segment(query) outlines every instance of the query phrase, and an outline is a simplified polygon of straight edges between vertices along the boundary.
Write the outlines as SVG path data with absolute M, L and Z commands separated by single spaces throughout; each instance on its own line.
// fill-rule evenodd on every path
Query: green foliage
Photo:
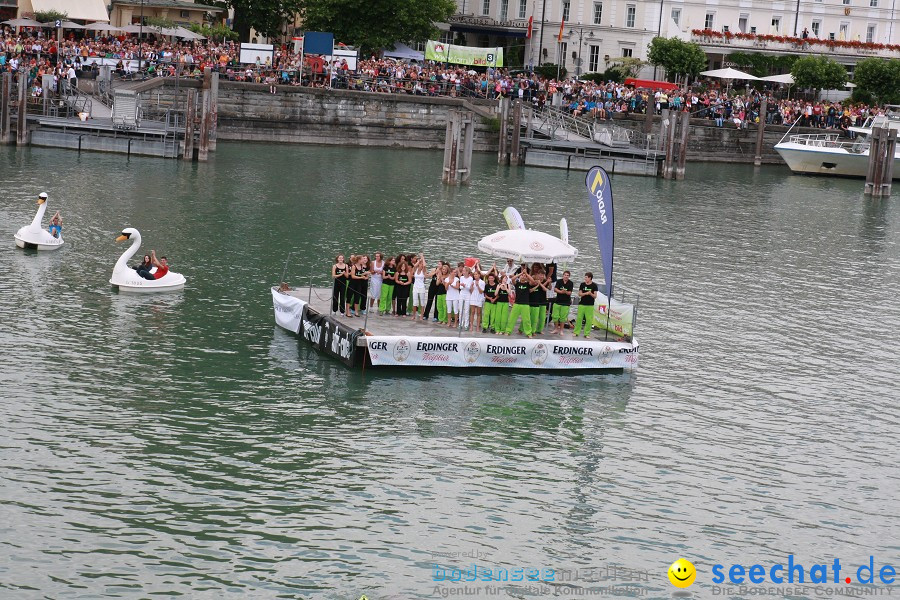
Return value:
M 801 88 L 808 88 L 816 90 L 829 89 L 841 89 L 847 81 L 847 72 L 844 66 L 837 62 L 824 56 L 805 56 L 796 60 L 792 68 L 791 72 L 797 85 Z
M 900 60 L 887 60 L 880 58 L 870 58 L 859 62 L 854 70 L 854 83 L 858 86 L 854 91 L 854 95 L 866 94 L 881 104 L 895 104 L 900 103 Z
M 550 63 L 545 63 L 534 68 L 534 72 L 541 77 L 548 79 L 557 79 L 557 71 L 558 65 Z M 565 79 L 567 72 L 566 67 L 559 67 L 559 79 Z
M 700 72 L 705 69 L 708 63 L 706 55 L 697 43 L 686 42 L 677 38 L 670 38 L 654 37 L 648 48 L 648 58 L 650 64 L 663 67 L 668 76 L 676 75 L 695 76 Z
M 585 81 L 590 81 L 596 83 L 598 83 L 606 81 L 606 72 L 600 73 L 594 72 L 596 73 L 587 73 L 582 75 L 581 79 Z
M 365 56 L 386 48 L 392 48 L 395 42 L 414 43 L 436 38 L 439 32 L 435 25 L 436 22 L 446 22 L 457 9 L 455 0 L 405 0 L 401 3 L 394 0 L 302 0 L 302 19 L 306 30 L 333 32 L 337 41 L 359 47 Z
M 851 102 L 869 105 L 874 105 L 878 103 L 875 97 L 870 91 L 859 88 L 853 90 L 850 98 Z
M 487 119 L 488 130 L 492 133 L 498 133 L 501 128 L 500 119 L 496 117 L 492 117 Z
M 635 57 L 619 57 L 612 60 L 612 65 L 605 71 L 609 76 L 610 81 L 620 82 L 629 77 L 636 77 L 640 70 L 646 63 L 640 59 Z
M 64 12 L 60 12 L 55 10 L 50 10 L 48 11 L 36 11 L 33 18 L 37 21 L 43 23 L 52 23 L 58 20 L 62 21 L 68 19 L 68 14 Z
M 763 77 L 780 68 L 786 71 L 790 71 L 798 57 L 793 55 L 776 56 L 757 53 L 734 52 L 727 57 L 728 60 L 736 65 L 741 69 L 757 77 Z
M 200 25 L 195 23 L 190 26 L 190 30 L 216 42 L 226 40 L 238 40 L 238 33 L 223 24 L 207 25 Z
M 156 28 L 160 29 L 167 28 L 174 28 L 178 26 L 176 22 L 170 19 L 163 18 L 159 17 L 147 17 L 146 22 L 147 26 Z
M 294 17 L 303 9 L 303 0 L 204 0 L 206 4 L 234 9 L 234 30 L 238 35 L 241 41 L 248 41 L 251 28 L 256 30 L 260 34 L 267 37 L 275 37 L 281 34 L 286 23 L 293 23 Z M 330 29 L 323 29 L 323 31 L 330 31 Z

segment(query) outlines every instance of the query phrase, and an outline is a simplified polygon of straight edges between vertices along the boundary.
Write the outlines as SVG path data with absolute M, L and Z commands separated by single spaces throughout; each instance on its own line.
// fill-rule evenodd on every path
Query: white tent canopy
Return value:
M 420 62 L 424 61 L 424 53 L 417 51 L 402 43 L 396 42 L 394 50 L 384 50 L 384 57 L 401 59 L 406 60 L 415 60 Z
M 34 12 L 44 12 L 55 11 L 66 14 L 68 19 L 75 19 L 93 21 L 109 21 L 109 15 L 106 8 L 107 3 L 106 0 L 31 0 L 32 7 Z
M 42 27 L 42 24 L 32 19 L 26 18 L 20 18 L 4 21 L 1 24 L 9 25 L 13 27 Z
M 760 78 L 760 81 L 766 81 L 770 82 L 781 83 L 789 85 L 793 85 L 795 83 L 794 79 L 792 75 L 788 73 L 789 74 L 774 75 Z
M 564 262 L 573 261 L 579 253 L 576 248 L 556 237 L 539 231 L 520 229 L 496 232 L 481 239 L 478 244 L 479 250 L 493 256 L 528 262 Z
M 700 73 L 700 75 L 715 78 L 730 80 L 734 79 L 747 80 L 757 80 L 758 78 L 752 75 L 729 67 L 729 68 L 706 71 Z
M 66 21 L 61 21 L 60 26 L 63 29 L 86 29 L 86 27 L 68 20 L 64 20 Z M 54 22 L 48 22 L 43 24 L 43 26 L 47 27 L 56 28 L 56 23 Z

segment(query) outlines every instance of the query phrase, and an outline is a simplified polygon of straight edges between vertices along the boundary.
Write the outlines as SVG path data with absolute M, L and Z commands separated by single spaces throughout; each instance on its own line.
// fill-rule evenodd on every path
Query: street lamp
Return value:
M 581 73 L 582 60 L 581 55 L 582 42 L 584 37 L 587 37 L 589 40 L 595 38 L 593 30 L 589 31 L 587 36 L 584 36 L 584 28 L 580 26 L 577 30 L 573 29 L 569 29 L 568 35 L 573 38 L 577 31 L 579 42 L 576 65 L 576 78 L 580 77 Z

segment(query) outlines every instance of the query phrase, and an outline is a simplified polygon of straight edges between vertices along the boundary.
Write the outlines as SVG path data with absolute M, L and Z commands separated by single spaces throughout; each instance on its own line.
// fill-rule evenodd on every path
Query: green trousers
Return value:
M 558 324 L 566 323 L 570 309 L 570 305 L 554 304 L 552 312 L 552 321 Z
M 578 309 L 575 327 L 574 330 L 574 336 L 577 337 L 582 327 L 582 323 L 584 323 L 584 337 L 587 338 L 591 332 L 594 306 L 592 305 L 578 305 Z
M 492 324 L 496 333 L 500 333 L 505 331 L 507 324 L 510 311 L 510 305 L 506 302 L 499 302 L 495 306 L 492 320 Z
M 523 334 L 528 335 L 532 335 L 533 333 L 531 321 L 531 315 L 530 306 L 522 304 L 514 304 L 511 312 L 509 316 L 506 328 L 506 333 L 511 334 L 519 318 L 521 317 L 522 325 L 521 329 Z
M 546 320 L 546 305 L 539 306 L 533 306 L 530 308 L 532 328 L 534 333 L 542 333 Z
M 389 313 L 391 310 L 391 305 L 394 289 L 395 286 L 383 283 L 381 289 L 381 296 L 379 304 L 379 311 L 383 313 Z
M 441 323 L 447 323 L 447 313 L 446 294 L 436 295 L 437 310 L 438 312 L 438 321 Z

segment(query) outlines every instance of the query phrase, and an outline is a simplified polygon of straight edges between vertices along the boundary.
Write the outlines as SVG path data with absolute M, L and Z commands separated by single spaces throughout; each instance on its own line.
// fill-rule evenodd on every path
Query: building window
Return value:
M 593 6 L 593 24 L 597 25 L 601 25 L 602 11 L 602 2 L 595 2 Z
M 519 3 L 518 14 L 518 18 L 522 19 L 526 18 L 527 8 L 527 0 L 520 0 Z
M 454 36 L 452 32 L 448 31 L 441 31 L 441 33 L 439 41 L 443 44 L 449 45 L 453 44 Z
M 755 35 L 757 32 L 757 27 L 755 26 L 751 26 L 750 29 L 750 33 Z
M 814 37 L 818 38 L 820 37 L 821 25 L 821 21 L 819 20 L 815 20 L 813 21 L 812 22 L 812 32 Z
M 706 29 L 713 29 L 715 20 L 715 12 L 707 12 L 705 16 L 704 27 Z
M 849 22 L 843 22 L 840 24 L 839 35 L 840 39 L 845 41 L 849 39 L 849 29 L 850 25 Z
M 843 5 L 850 5 L 851 3 L 851 1 L 849 0 L 843 0 Z
M 626 5 L 626 21 L 625 26 L 631 28 L 635 26 L 636 9 L 636 5 Z
M 878 0 L 870 0 L 870 7 L 877 7 L 878 5 Z
M 629 58 L 629 57 L 633 57 L 633 49 L 631 48 L 623 48 L 622 51 L 622 57 Z
M 741 33 L 747 33 L 747 30 L 749 18 L 749 14 L 740 14 L 738 24 L 738 31 Z
M 500 0 L 500 10 L 499 21 L 507 21 L 508 17 L 509 0 Z
M 599 65 L 599 52 L 600 48 L 596 45 L 589 45 L 589 63 L 588 68 L 589 72 L 597 72 Z
M 489 15 L 490 13 L 490 0 L 483 0 L 482 10 L 482 14 L 485 15 Z
M 771 26 L 772 32 L 776 34 L 780 32 L 781 16 L 776 16 L 771 18 Z
M 876 34 L 876 27 L 874 24 L 870 24 L 867 26 L 866 41 L 868 43 L 874 43 Z
M 569 19 L 570 9 L 570 4 L 569 0 L 565 0 L 563 4 L 562 11 L 562 21 L 566 23 Z
M 561 62 L 559 63 L 562 67 L 566 67 L 566 62 L 567 42 L 559 42 L 560 50 L 560 58 L 559 56 Z
M 490 39 L 488 35 L 480 35 L 479 38 L 479 46 L 484 48 L 491 47 L 490 44 Z
M 671 18 L 674 23 L 680 27 L 681 9 L 679 8 L 673 8 L 671 11 Z

